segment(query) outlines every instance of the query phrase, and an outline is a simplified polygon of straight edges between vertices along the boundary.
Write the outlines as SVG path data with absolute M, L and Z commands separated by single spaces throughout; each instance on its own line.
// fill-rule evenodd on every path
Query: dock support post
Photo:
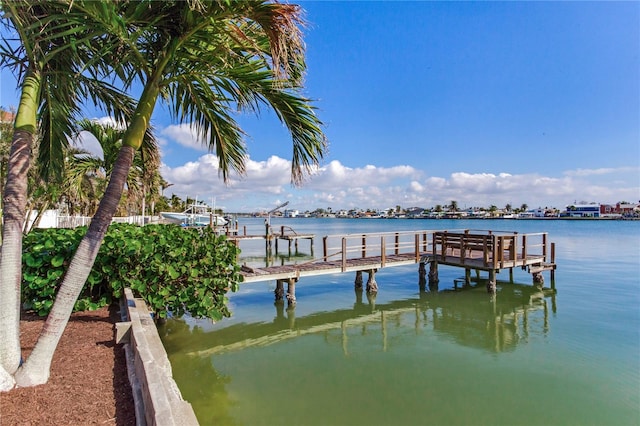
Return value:
M 544 283 L 544 277 L 542 273 L 543 272 L 536 272 L 532 273 L 533 280 L 533 284 L 535 285 L 542 286 Z
M 438 265 L 436 261 L 431 261 L 430 263 L 430 267 L 428 275 L 428 278 L 429 286 L 436 285 L 439 283 L 438 272 Z
M 487 291 L 492 294 L 496 293 L 496 272 L 494 269 L 490 269 L 492 270 L 489 270 L 489 279 L 487 285 Z
M 287 295 L 286 296 L 288 303 L 289 306 L 295 305 L 296 301 L 295 290 L 295 284 L 297 280 L 294 278 L 290 278 L 286 281 L 288 281 Z
M 284 299 L 284 291 L 283 280 L 277 280 L 276 283 L 276 288 L 274 292 L 276 302 L 281 301 Z
M 368 279 L 367 283 L 366 290 L 369 293 L 375 293 L 378 291 L 378 287 L 376 282 L 375 279 L 375 275 L 376 269 L 374 269 L 367 271 L 368 273 Z
M 427 273 L 425 263 L 423 260 L 419 265 L 419 288 L 421 292 L 425 291 L 426 289 L 426 279 Z
M 555 265 L 555 248 L 555 243 L 551 243 L 551 255 L 550 253 L 551 259 L 551 265 Z M 550 277 L 552 285 L 552 288 L 556 289 L 555 288 L 555 266 L 551 270 L 550 273 Z
M 509 268 L 509 275 L 510 283 L 513 283 L 514 281 L 513 268 Z
M 465 286 L 470 286 L 471 284 L 471 271 L 469 268 L 465 268 Z
M 363 288 L 363 284 L 362 271 L 356 271 L 356 276 L 354 284 L 356 290 L 361 289 Z

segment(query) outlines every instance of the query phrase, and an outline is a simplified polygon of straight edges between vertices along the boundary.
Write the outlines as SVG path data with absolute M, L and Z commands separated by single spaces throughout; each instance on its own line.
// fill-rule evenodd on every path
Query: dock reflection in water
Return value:
M 420 299 L 406 299 L 376 306 L 374 297 L 362 291 L 356 291 L 354 308 L 312 314 L 305 317 L 296 318 L 295 307 L 285 307 L 284 303 L 275 303 L 276 315 L 271 323 L 238 324 L 204 334 L 196 333 L 192 341 L 181 340 L 182 350 L 193 356 L 205 356 L 239 350 L 255 346 L 265 346 L 309 334 L 322 333 L 332 330 L 341 330 L 346 333 L 347 329 L 357 327 L 364 333 L 373 325 L 387 333 L 387 322 L 415 314 L 414 328 L 418 334 L 424 327 L 448 335 L 460 344 L 497 352 L 513 349 L 521 337 L 525 337 L 531 332 L 528 318 L 531 311 L 542 310 L 544 314 L 542 326 L 533 332 L 545 334 L 549 329 L 548 314 L 549 310 L 547 298 L 551 299 L 552 306 L 556 297 L 551 289 L 540 289 L 534 286 L 508 283 L 501 287 L 498 296 L 487 296 L 480 286 L 458 291 L 447 291 L 438 293 L 422 292 Z
M 314 400 L 329 403 L 339 394 L 345 407 L 353 405 L 353 413 L 331 414 L 320 406 L 312 410 L 315 420 L 301 418 L 291 424 L 362 424 L 379 422 L 379 415 L 357 415 L 360 396 L 352 395 L 345 387 L 364 392 L 362 368 L 378 378 L 374 381 L 389 388 L 384 392 L 409 392 L 400 405 L 385 404 L 385 412 L 400 423 L 409 424 L 417 420 L 408 412 L 401 413 L 411 401 L 420 406 L 418 395 L 411 395 L 439 374 L 423 369 L 427 365 L 441 370 L 450 360 L 450 352 L 462 347 L 490 356 L 515 350 L 531 338 L 544 338 L 550 331 L 550 312 L 555 313 L 555 291 L 534 286 L 499 282 L 497 295 L 489 296 L 482 281 L 477 286 L 438 292 L 420 292 L 419 297 L 376 304 L 375 297 L 361 291 L 355 291 L 353 308 L 314 313 L 297 318 L 295 308 L 277 302 L 274 307 L 275 313 L 271 321 L 234 324 L 208 331 L 181 320 L 171 320 L 159 329 L 172 362 L 174 374 L 185 399 L 191 402 L 202 424 L 274 424 L 285 419 L 275 410 L 271 413 L 265 402 L 256 402 L 257 394 L 264 400 L 271 400 L 270 393 L 293 399 L 289 392 L 311 394 Z M 416 376 L 414 386 L 406 377 L 403 383 L 394 385 L 405 374 Z M 305 408 L 287 408 L 303 416 Z M 460 368 L 451 364 L 447 369 L 452 374 Z M 438 354 L 444 344 L 446 355 Z M 301 387 L 292 389 L 294 383 Z

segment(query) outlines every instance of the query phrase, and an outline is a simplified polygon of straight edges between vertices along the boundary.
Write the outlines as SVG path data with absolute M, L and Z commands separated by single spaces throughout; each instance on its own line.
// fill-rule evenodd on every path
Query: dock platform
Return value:
M 420 264 L 419 274 L 431 283 L 438 283 L 437 265 L 444 265 L 465 268 L 465 281 L 470 281 L 471 270 L 489 272 L 488 291 L 495 291 L 496 273 L 508 268 L 512 277 L 512 268 L 519 267 L 532 274 L 534 282 L 543 283 L 542 272 L 550 271 L 553 281 L 555 268 L 555 244 L 549 242 L 547 233 L 537 233 L 523 234 L 515 232 L 478 231 L 474 230 L 450 231 L 421 230 L 413 231 L 366 234 L 353 234 L 323 237 L 323 257 L 298 264 L 272 266 L 261 268 L 242 265 L 241 272 L 244 283 L 277 280 L 276 298 L 284 294 L 283 283 L 287 283 L 289 287 L 287 298 L 291 304 L 295 301 L 295 283 L 303 277 L 349 272 L 356 272 L 356 285 L 362 285 L 362 272 L 368 272 L 367 291 L 378 291 L 374 273 L 381 268 L 414 264 Z M 313 246 L 313 236 L 307 235 L 311 241 Z M 425 271 L 428 263 L 430 272 Z
M 291 251 L 292 244 L 294 244 L 296 251 L 299 247 L 299 240 L 310 240 L 310 249 L 313 254 L 313 242 L 316 234 L 307 234 L 299 233 L 287 226 L 281 226 L 278 232 L 274 232 L 272 227 L 268 226 L 265 231 L 265 234 L 247 234 L 245 229 L 243 233 L 240 233 L 238 229 L 233 230 L 233 232 L 228 232 L 227 237 L 232 240 L 236 241 L 238 243 L 244 240 L 265 240 L 267 248 L 270 249 L 272 245 L 275 241 L 275 251 L 278 252 L 279 241 L 282 240 L 287 242 L 289 251 Z

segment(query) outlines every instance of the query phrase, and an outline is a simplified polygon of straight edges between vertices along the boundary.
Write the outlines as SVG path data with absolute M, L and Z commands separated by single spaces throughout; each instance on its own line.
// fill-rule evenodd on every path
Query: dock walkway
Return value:
M 547 233 L 524 234 L 513 232 L 471 230 L 449 231 L 422 230 L 416 231 L 338 235 L 322 237 L 323 249 L 322 257 L 303 263 L 260 268 L 243 265 L 241 271 L 244 283 L 277 280 L 276 299 L 279 292 L 284 293 L 282 285 L 285 281 L 289 286 L 287 297 L 290 303 L 295 302 L 295 283 L 302 277 L 349 272 L 356 272 L 356 285 L 362 282 L 361 272 L 369 272 L 367 291 L 377 291 L 374 275 L 381 268 L 414 264 L 420 264 L 420 275 L 427 277 L 426 264 L 430 265 L 428 275 L 430 283 L 437 282 L 437 264 L 465 268 L 465 278 L 470 281 L 470 270 L 487 271 L 489 275 L 489 291 L 495 291 L 495 274 L 501 270 L 520 267 L 531 273 L 535 282 L 543 282 L 542 271 L 551 271 L 553 281 L 555 268 L 555 243 L 549 243 Z M 297 241 L 296 237 L 291 235 L 289 241 Z M 303 237 L 311 239 L 313 247 L 313 236 L 307 235 Z

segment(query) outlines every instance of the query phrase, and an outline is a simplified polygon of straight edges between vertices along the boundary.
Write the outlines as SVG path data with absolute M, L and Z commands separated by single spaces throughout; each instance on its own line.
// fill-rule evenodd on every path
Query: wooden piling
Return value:
M 276 302 L 281 301 L 284 299 L 284 290 L 283 281 L 285 280 L 277 280 L 276 283 L 276 288 L 274 292 L 275 294 L 275 298 Z
M 555 265 L 555 243 L 552 242 L 551 245 L 551 264 L 554 265 Z M 550 278 L 553 286 L 555 286 L 555 268 L 552 268 L 550 272 Z
M 375 279 L 375 275 L 376 269 L 371 269 L 373 270 L 368 270 L 368 279 L 366 287 L 366 291 L 369 293 L 377 293 L 378 289 L 378 286 Z
M 354 284 L 356 290 L 364 288 L 363 287 L 363 282 L 362 271 L 356 271 L 356 276 Z
M 490 270 L 489 271 L 489 279 L 487 285 L 487 291 L 492 294 L 496 293 L 496 270 L 492 269 Z
M 286 298 L 287 298 L 288 305 L 295 305 L 296 301 L 295 290 L 295 284 L 297 280 L 294 278 L 289 278 L 287 281 L 288 285 Z

